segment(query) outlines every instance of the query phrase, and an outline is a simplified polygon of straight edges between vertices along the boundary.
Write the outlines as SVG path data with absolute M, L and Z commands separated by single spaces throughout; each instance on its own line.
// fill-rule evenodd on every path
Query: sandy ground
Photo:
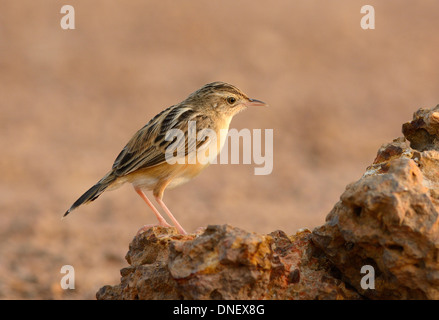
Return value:
M 1 0 L 0 9 L 0 299 L 93 299 L 101 286 L 118 282 L 129 242 L 142 225 L 156 222 L 153 215 L 129 185 L 104 194 L 92 204 L 81 208 L 62 222 L 60 217 L 74 201 L 109 170 L 116 156 L 131 136 L 159 111 L 182 100 L 205 83 L 220 80 L 235 84 L 252 97 L 268 102 L 271 107 L 248 110 L 235 118 L 230 126 L 239 129 L 274 129 L 274 170 L 269 176 L 254 176 L 255 165 L 213 165 L 194 180 L 165 194 L 165 202 L 188 231 L 210 224 L 229 224 L 262 233 L 281 229 L 291 234 L 300 228 L 320 226 L 347 184 L 358 179 L 373 160 L 381 144 L 401 135 L 401 124 L 411 119 L 412 113 L 420 107 L 432 107 L 439 103 L 439 26 L 437 1 L 368 1 L 376 10 L 376 30 L 360 29 L 362 1 L 304 1 L 280 0 L 273 2 L 247 0 L 227 1 L 68 1 L 76 10 L 76 30 L 63 30 L 60 26 L 60 1 Z M 60 289 L 62 265 L 72 265 L 75 269 L 75 290 Z

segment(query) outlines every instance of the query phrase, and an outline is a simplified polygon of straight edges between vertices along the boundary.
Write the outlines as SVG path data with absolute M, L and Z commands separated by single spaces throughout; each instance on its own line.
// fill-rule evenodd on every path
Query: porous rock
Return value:
M 98 291 L 96 299 L 335 299 L 360 298 L 357 293 L 331 274 L 331 267 L 328 262 L 312 244 L 310 230 L 303 230 L 290 237 L 280 230 L 267 235 L 260 235 L 227 225 L 214 225 L 209 227 L 201 234 L 183 236 L 177 234 L 174 228 L 154 227 L 135 237 L 132 242 L 126 258 L 130 266 L 121 270 L 121 283 L 114 286 L 105 286 Z
M 437 135 L 439 127 L 439 106 L 431 110 L 421 109 L 415 113 L 412 121 L 403 125 L 404 136 L 384 145 L 380 148 L 374 162 L 360 180 L 347 186 L 339 201 L 326 218 L 326 224 L 313 230 L 313 241 L 340 272 L 343 280 L 352 286 L 365 297 L 376 299 L 439 299 L 439 232 L 438 228 L 439 146 Z M 366 285 L 361 286 L 361 279 L 366 275 L 360 272 L 363 266 L 372 266 L 375 274 L 374 290 Z

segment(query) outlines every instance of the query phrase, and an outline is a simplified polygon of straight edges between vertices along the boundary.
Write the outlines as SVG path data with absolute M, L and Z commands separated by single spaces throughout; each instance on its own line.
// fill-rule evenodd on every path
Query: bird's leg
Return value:
M 167 207 L 162 200 L 160 196 L 155 196 L 156 201 L 157 201 L 162 208 L 172 221 L 176 227 L 179 233 L 184 235 L 188 234 L 186 232 L 175 218 Z
M 134 187 L 135 190 L 139 195 L 146 203 L 152 210 L 159 222 L 159 225 L 165 227 L 172 227 L 172 226 L 168 224 L 164 218 L 163 218 L 159 212 L 151 202 L 140 188 L 136 187 Z M 138 234 L 142 231 L 146 230 L 154 225 L 146 225 L 138 231 Z

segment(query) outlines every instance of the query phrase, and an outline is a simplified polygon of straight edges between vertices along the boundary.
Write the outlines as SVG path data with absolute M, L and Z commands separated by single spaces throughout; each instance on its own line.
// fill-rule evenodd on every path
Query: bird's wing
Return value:
M 166 149 L 174 142 L 173 149 L 178 151 L 185 143 L 185 156 L 189 154 L 209 141 L 209 138 L 199 141 L 196 139 L 188 139 L 188 135 L 189 121 L 195 121 L 196 125 L 196 130 L 195 137 L 197 137 L 198 132 L 205 128 L 210 128 L 212 123 L 209 117 L 195 110 L 188 106 L 180 105 L 176 105 L 168 108 L 159 113 L 134 135 L 117 157 L 112 168 L 114 173 L 118 176 L 123 176 L 142 168 L 148 168 L 162 163 L 166 161 Z M 184 136 L 170 140 L 172 129 L 177 129 L 184 133 Z

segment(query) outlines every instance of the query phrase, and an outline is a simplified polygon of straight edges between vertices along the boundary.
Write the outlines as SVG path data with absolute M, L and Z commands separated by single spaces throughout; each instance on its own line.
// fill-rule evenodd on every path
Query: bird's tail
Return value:
M 98 182 L 83 194 L 80 198 L 75 201 L 71 207 L 67 210 L 63 216 L 63 218 L 65 217 L 72 211 L 78 207 L 83 204 L 89 203 L 97 198 L 114 182 L 116 178 L 112 172 L 111 172 L 106 175 Z

